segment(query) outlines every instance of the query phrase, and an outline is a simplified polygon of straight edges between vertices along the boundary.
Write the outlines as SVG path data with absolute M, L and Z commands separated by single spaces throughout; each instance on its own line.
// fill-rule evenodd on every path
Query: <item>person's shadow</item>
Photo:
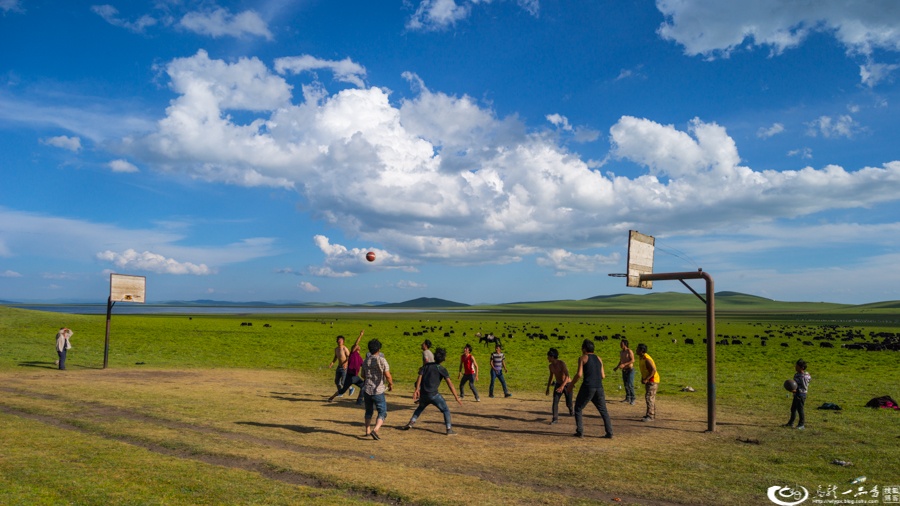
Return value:
M 18 363 L 18 367 L 33 367 L 38 368 L 57 369 L 58 367 L 54 362 L 36 361 L 23 361 Z
M 342 436 L 355 437 L 350 435 L 336 431 L 306 426 L 290 424 L 274 424 L 257 422 L 243 421 L 237 421 L 236 424 L 258 427 L 275 428 L 287 430 L 303 434 L 325 433 L 329 433 Z

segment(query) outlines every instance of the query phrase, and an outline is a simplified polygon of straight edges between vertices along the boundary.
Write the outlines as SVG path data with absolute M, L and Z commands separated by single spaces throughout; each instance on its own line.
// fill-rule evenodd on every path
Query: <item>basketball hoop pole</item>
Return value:
M 707 308 L 706 316 L 707 336 L 707 375 L 708 427 L 707 432 L 716 432 L 716 389 L 715 366 L 715 319 L 714 286 L 713 278 L 707 273 L 699 270 L 695 272 L 658 273 L 644 273 L 640 275 L 640 281 L 679 280 L 687 286 L 684 279 L 704 279 L 706 284 L 706 298 L 704 302 Z M 693 293 L 703 300 L 698 293 Z
M 111 310 L 115 303 L 110 295 L 108 299 L 107 307 L 106 322 L 106 326 L 105 341 L 104 350 L 103 369 L 107 368 L 108 364 L 109 342 L 110 332 Z

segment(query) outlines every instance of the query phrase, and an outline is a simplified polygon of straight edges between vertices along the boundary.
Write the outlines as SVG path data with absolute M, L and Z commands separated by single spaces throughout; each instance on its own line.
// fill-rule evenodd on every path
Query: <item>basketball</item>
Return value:
M 366 254 L 366 258 L 369 262 L 373 262 L 375 259 L 376 258 L 375 253 L 370 251 Z
M 787 391 L 791 391 L 791 392 L 796 390 L 798 386 L 796 382 L 792 379 L 789 379 L 784 382 L 784 387 Z

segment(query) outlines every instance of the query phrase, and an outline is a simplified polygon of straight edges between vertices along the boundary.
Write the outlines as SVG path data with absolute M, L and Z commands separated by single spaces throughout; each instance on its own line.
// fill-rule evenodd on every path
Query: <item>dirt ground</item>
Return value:
M 706 435 L 706 410 L 660 399 L 658 421 L 641 422 L 645 407 L 640 390 L 635 406 L 608 398 L 615 438 L 602 440 L 603 424 L 592 404 L 585 409 L 585 439 L 573 438 L 575 423 L 561 400 L 559 424 L 550 425 L 550 396 L 515 392 L 505 399 L 498 387 L 498 397 L 490 398 L 483 380 L 478 403 L 468 391 L 461 407 L 442 386 L 452 413 L 455 436 L 445 436 L 442 416 L 436 408 L 429 406 L 411 431 L 400 431 L 413 412 L 412 385 L 400 385 L 388 395 L 388 417 L 378 442 L 364 436 L 363 410 L 347 395 L 330 404 L 326 398 L 334 391 L 327 374 L 313 375 L 282 371 L 214 370 L 74 370 L 66 373 L 66 396 L 59 394 L 59 371 L 48 370 L 0 374 L 0 411 L 59 429 L 78 431 L 162 454 L 257 473 L 264 479 L 344 491 L 347 495 L 377 502 L 437 504 L 677 504 L 655 497 L 642 497 L 640 484 L 626 483 L 614 469 L 616 460 L 632 459 L 650 437 L 658 448 L 676 448 L 716 437 L 735 438 L 732 434 Z

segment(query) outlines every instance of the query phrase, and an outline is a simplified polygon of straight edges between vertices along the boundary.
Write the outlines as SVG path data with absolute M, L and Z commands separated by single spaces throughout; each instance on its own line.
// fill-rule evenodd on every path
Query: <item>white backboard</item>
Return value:
M 137 276 L 117 274 L 110 274 L 110 298 L 112 302 L 124 302 L 145 303 L 145 294 L 146 278 L 143 276 Z
M 655 243 L 655 237 L 642 234 L 634 230 L 630 230 L 629 235 L 627 266 L 627 286 L 652 289 L 652 281 L 641 281 L 639 277 L 643 274 L 651 274 L 653 270 L 653 263 Z

